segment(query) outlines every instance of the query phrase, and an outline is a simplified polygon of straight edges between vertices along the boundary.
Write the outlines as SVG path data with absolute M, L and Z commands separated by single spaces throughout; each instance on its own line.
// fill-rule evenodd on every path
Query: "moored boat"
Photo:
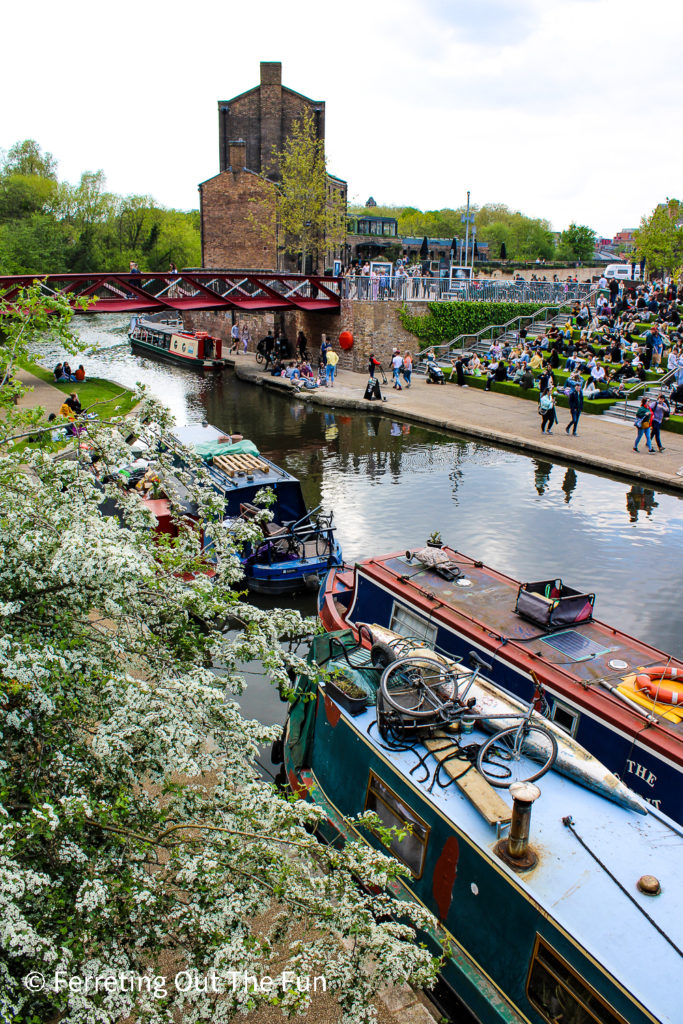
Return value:
M 545 686 L 551 720 L 581 743 L 638 794 L 676 820 L 683 823 L 683 707 L 678 701 L 676 677 L 683 678 L 683 664 L 650 645 L 594 618 L 595 595 L 577 592 L 558 579 L 523 584 L 447 546 L 368 558 L 352 567 L 342 566 L 330 572 L 319 594 L 319 614 L 327 630 L 337 630 L 370 622 L 420 640 L 451 657 L 465 657 L 472 648 L 492 664 L 490 679 L 512 695 L 528 701 L 538 680 Z
M 188 332 L 177 322 L 170 323 L 162 321 L 134 317 L 128 335 L 133 351 L 178 364 L 201 370 L 219 370 L 226 364 L 222 356 L 222 340 L 209 335 L 203 331 Z
M 173 438 L 190 448 L 205 461 L 214 487 L 223 496 L 225 518 L 235 522 L 240 519 L 260 519 L 259 512 L 263 510 L 255 502 L 259 491 L 267 487 L 275 497 L 269 508 L 272 518 L 260 525 L 263 536 L 262 543 L 245 547 L 240 556 L 248 586 L 253 591 L 268 594 L 286 594 L 308 589 L 316 589 L 327 572 L 342 561 L 341 547 L 335 536 L 332 512 L 324 512 L 321 506 L 308 510 L 299 480 L 261 454 L 250 440 L 235 441 L 211 425 L 206 423 L 174 429 Z
M 323 808 L 319 829 L 324 842 L 359 839 L 393 854 L 408 869 L 395 894 L 423 903 L 437 919 L 425 938 L 436 951 L 450 943 L 442 971 L 443 982 L 482 1024 L 673 1024 L 680 1019 L 678 984 L 683 933 L 677 889 L 682 829 L 655 809 L 623 807 L 549 768 L 535 786 L 523 781 L 507 789 L 494 789 L 472 765 L 471 747 L 487 743 L 488 733 L 466 726 L 461 715 L 459 730 L 434 744 L 436 733 L 412 732 L 410 723 L 396 735 L 382 723 L 382 698 L 388 670 L 373 663 L 371 652 L 379 636 L 345 630 L 314 638 L 308 661 L 331 672 L 332 680 L 319 682 L 317 672 L 299 677 L 284 736 L 284 765 L 293 793 Z M 375 811 L 384 827 L 398 829 L 389 840 L 353 821 L 363 811 Z M 503 703 L 508 698 L 489 682 L 488 691 Z

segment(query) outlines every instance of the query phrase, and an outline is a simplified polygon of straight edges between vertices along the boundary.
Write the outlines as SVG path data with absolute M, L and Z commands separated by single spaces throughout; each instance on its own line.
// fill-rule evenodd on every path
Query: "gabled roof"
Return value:
M 260 84 L 226 100 L 218 101 L 219 108 L 224 105 L 229 105 L 253 93 L 260 91 L 261 86 Z M 315 100 L 285 86 L 281 86 L 282 91 L 306 101 L 314 105 L 319 105 L 324 107 L 326 101 L 320 100 Z

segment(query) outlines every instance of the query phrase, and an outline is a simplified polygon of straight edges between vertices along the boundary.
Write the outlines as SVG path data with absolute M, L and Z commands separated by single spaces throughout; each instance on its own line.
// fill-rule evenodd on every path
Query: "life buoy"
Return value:
M 636 686 L 654 701 L 676 705 L 683 705 L 683 670 L 673 666 L 654 666 L 640 671 L 636 678 Z M 661 680 L 680 680 L 676 687 L 671 689 L 661 686 Z

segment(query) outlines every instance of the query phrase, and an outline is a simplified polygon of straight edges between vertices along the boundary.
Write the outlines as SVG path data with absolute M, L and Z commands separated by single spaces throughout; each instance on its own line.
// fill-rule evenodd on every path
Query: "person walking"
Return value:
M 571 420 L 566 427 L 566 433 L 569 434 L 571 429 L 572 436 L 577 436 L 577 429 L 580 417 L 583 410 L 583 397 L 581 376 L 577 369 L 570 376 L 568 380 L 568 385 L 571 389 L 569 395 L 569 407 Z
M 238 354 L 238 349 L 240 337 L 240 322 L 236 320 L 231 329 L 231 344 L 230 353 Z
M 670 415 L 670 407 L 664 395 L 660 393 L 655 403 L 650 406 L 652 414 L 651 430 L 652 436 L 657 445 L 659 452 L 666 450 L 661 442 L 660 430 L 664 419 Z
M 339 357 L 328 341 L 328 346 L 326 350 L 326 370 L 327 386 L 334 387 L 334 379 Z
M 368 365 L 368 371 L 369 377 L 374 379 L 376 370 L 382 367 L 380 361 L 375 358 L 374 352 L 371 352 L 369 356 Z
M 556 414 L 555 409 L 554 389 L 551 386 L 541 397 L 539 403 L 539 410 L 542 417 L 541 432 L 552 436 L 552 427 L 555 421 Z
M 395 349 L 392 359 L 392 370 L 394 381 L 393 389 L 403 390 L 400 381 L 400 374 L 403 364 L 403 359 L 399 351 Z
M 636 412 L 635 425 L 637 429 L 637 436 L 633 448 L 633 452 L 638 452 L 638 445 L 644 434 L 647 446 L 649 453 L 656 452 L 651 443 L 650 428 L 652 414 L 646 398 L 642 397 L 641 403 Z
M 408 390 L 411 386 L 412 370 L 413 368 L 412 355 L 410 351 L 406 351 L 403 357 L 403 365 L 402 372 Z
M 241 330 L 241 339 L 244 353 L 246 356 L 248 349 L 251 340 L 250 331 L 248 325 L 244 324 Z

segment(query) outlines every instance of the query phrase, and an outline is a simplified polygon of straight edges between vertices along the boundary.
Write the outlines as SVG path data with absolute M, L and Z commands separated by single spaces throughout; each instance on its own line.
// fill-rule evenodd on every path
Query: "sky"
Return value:
M 633 226 L 669 195 L 678 196 L 683 140 L 679 122 L 683 6 L 672 0 L 462 0 L 401 0 L 323 4 L 305 0 L 246 2 L 126 0 L 105 7 L 82 0 L 15 2 L 3 14 L 1 149 L 31 137 L 58 159 L 59 178 L 75 182 L 83 171 L 104 170 L 111 192 L 149 194 L 163 205 L 185 209 L 198 207 L 197 184 L 218 172 L 218 103 L 259 84 L 259 61 L 281 60 L 284 85 L 326 104 L 326 148 L 330 172 L 349 181 L 349 201 L 364 203 L 371 194 L 380 203 L 435 209 L 463 205 L 469 188 L 473 203 L 497 202 L 549 221 L 556 231 L 572 222 L 591 225 L 603 238 Z

